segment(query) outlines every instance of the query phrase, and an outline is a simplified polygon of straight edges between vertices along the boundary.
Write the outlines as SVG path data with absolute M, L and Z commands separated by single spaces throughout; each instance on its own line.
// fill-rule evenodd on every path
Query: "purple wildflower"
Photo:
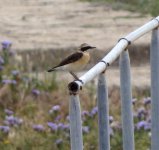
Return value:
M 149 104 L 151 104 L 151 98 L 149 97 L 145 98 L 144 99 L 144 104 L 145 106 Z
M 60 109 L 60 105 L 56 105 L 52 107 L 49 111 L 50 115 L 51 114 L 55 112 L 58 112 Z
M 83 126 L 82 129 L 83 133 L 89 133 L 89 127 L 87 126 Z
M 138 130 L 142 128 L 144 128 L 144 127 L 146 123 L 146 121 L 141 121 L 137 123 L 136 126 Z
M 12 110 L 6 109 L 4 111 L 8 116 L 13 115 L 14 112 Z
M 55 121 L 58 121 L 62 118 L 61 115 L 58 115 L 55 119 Z
M 142 129 L 146 130 L 150 130 L 151 128 L 151 124 L 146 121 L 143 120 L 141 121 L 136 124 L 136 128 L 139 130 Z
M 2 83 L 5 84 L 10 84 L 11 82 L 11 80 L 7 79 L 2 80 Z
M 58 126 L 58 129 L 63 129 L 64 125 L 63 123 L 60 123 L 56 126 Z
M 98 107 L 96 105 L 91 111 L 90 113 L 92 117 L 98 113 Z
M 146 117 L 147 112 L 146 111 L 143 107 L 140 107 L 137 112 L 137 116 L 139 120 L 140 120 Z
M 48 122 L 47 124 L 51 129 L 53 131 L 57 131 L 58 127 L 58 125 L 52 122 Z
M 56 105 L 52 107 L 52 110 L 55 111 L 59 111 L 60 110 L 60 106 L 58 105 Z
M 85 110 L 83 111 L 82 112 L 82 116 L 89 116 L 89 112 Z
M 6 84 L 11 84 L 15 85 L 17 82 L 15 80 L 5 79 L 1 81 L 3 82 L 1 83 Z
M 16 124 L 16 120 L 14 116 L 7 116 L 6 115 L 5 122 L 7 125 L 11 125 L 12 126 Z
M 81 116 L 82 114 L 82 119 L 83 121 L 87 120 L 87 119 L 90 115 L 90 113 L 88 111 L 84 110 L 83 112 L 82 110 Z
M 15 76 L 19 75 L 19 71 L 17 70 L 12 70 L 11 72 L 13 76 Z
M 63 124 L 62 128 L 64 129 L 62 130 L 69 131 L 70 129 L 70 125 L 68 124 Z
M 23 122 L 23 120 L 19 118 L 12 116 L 6 116 L 4 123 L 11 126 L 21 125 Z
M 40 124 L 36 125 L 33 125 L 32 127 L 35 131 L 42 132 L 45 130 L 44 126 Z
M 38 96 L 40 93 L 40 91 L 36 89 L 34 89 L 33 88 L 32 93 L 34 96 Z
M 11 41 L 7 40 L 6 40 L 2 42 L 2 48 L 3 50 L 8 49 L 11 47 L 12 43 Z
M 62 130 L 69 130 L 69 126 L 70 128 L 69 124 L 68 124 L 58 123 L 60 124 L 55 124 L 57 125 L 57 129 Z
M 8 126 L 0 126 L 0 131 L 2 131 L 4 133 L 9 133 L 10 129 L 10 127 Z

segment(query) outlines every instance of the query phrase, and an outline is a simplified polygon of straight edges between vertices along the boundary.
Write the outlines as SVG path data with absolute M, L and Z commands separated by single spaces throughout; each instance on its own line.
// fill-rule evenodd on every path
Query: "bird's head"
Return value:
M 83 43 L 83 45 L 82 43 L 79 49 L 79 50 L 83 52 L 88 50 L 96 48 L 96 47 L 88 45 L 87 43 Z

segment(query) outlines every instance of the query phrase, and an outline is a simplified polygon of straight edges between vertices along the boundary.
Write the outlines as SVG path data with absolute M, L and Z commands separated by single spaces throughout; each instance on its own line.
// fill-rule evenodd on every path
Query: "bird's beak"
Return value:
M 89 48 L 92 49 L 97 48 L 95 47 L 92 46 L 92 47 Z

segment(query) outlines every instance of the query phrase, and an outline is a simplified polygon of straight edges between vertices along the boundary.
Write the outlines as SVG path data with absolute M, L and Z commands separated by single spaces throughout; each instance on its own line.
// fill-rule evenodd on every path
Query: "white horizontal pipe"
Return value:
M 113 63 L 119 56 L 122 52 L 128 45 L 128 41 L 132 42 L 139 38 L 148 32 L 152 31 L 154 29 L 159 26 L 159 16 L 142 26 L 136 30 L 132 32 L 123 38 L 125 38 L 128 40 L 122 39 L 116 44 L 116 45 L 102 60 L 109 64 L 109 65 Z M 102 62 L 99 62 L 92 68 L 82 76 L 79 79 L 83 81 L 83 84 L 81 82 L 77 81 L 75 81 L 79 86 L 79 87 L 87 83 L 88 82 L 104 71 L 106 68 L 106 64 Z

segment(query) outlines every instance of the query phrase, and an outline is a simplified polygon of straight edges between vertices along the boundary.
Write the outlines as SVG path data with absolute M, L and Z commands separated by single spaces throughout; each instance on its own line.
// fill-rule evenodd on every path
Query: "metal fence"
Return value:
M 120 39 L 114 48 L 97 64 L 82 76 L 83 77 L 78 78 L 83 82 L 77 81 L 70 82 L 68 86 L 70 93 L 70 104 L 69 108 L 70 118 L 70 128 L 71 146 L 71 150 L 83 150 L 82 122 L 81 119 L 81 112 L 79 96 L 79 92 L 86 83 L 98 76 L 98 114 L 99 146 L 99 150 L 110 150 L 109 122 L 109 113 L 108 96 L 108 92 L 106 83 L 105 70 L 120 56 L 119 63 L 120 67 L 120 71 L 121 101 L 122 122 L 123 150 L 135 150 L 134 135 L 134 128 L 132 106 L 132 95 L 131 82 L 130 63 L 128 49 L 128 45 L 148 32 L 152 31 L 152 36 L 150 52 L 151 74 L 151 96 L 152 100 L 151 109 L 151 134 L 152 132 L 151 139 L 151 150 L 158 150 L 159 148 L 159 87 L 159 27 L 159 16 L 149 22 L 139 28 L 133 32 L 132 32 L 125 37 Z

